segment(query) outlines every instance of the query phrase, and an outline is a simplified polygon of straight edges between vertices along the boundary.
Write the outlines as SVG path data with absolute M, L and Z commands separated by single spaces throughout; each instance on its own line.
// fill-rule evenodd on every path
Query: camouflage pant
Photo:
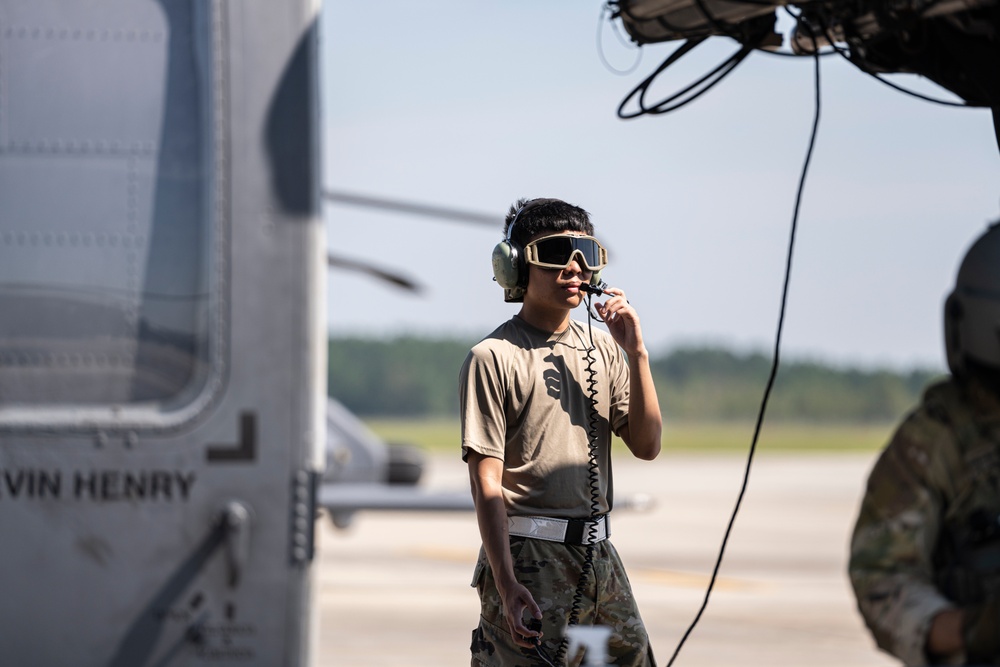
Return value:
M 656 667 L 647 634 L 639 614 L 624 568 L 616 551 L 608 540 L 595 545 L 592 575 L 588 577 L 578 619 L 578 625 L 605 625 L 613 629 L 608 648 L 609 664 L 625 667 Z M 564 631 L 571 614 L 573 600 L 585 561 L 587 548 L 540 540 L 514 537 L 511 541 L 511 553 L 517 580 L 528 588 L 542 612 L 543 652 L 553 660 L 559 650 Z M 473 580 L 480 596 L 482 608 L 480 623 L 471 636 L 472 667 L 534 667 L 547 664 L 532 652 L 518 646 L 513 642 L 503 614 L 502 604 L 485 552 L 481 549 Z M 582 659 L 581 655 L 571 657 L 570 665 L 579 665 Z

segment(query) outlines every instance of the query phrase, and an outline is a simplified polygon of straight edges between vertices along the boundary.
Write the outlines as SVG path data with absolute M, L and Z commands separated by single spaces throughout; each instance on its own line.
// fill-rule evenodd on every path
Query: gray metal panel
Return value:
M 25 0 L 5 3 L 3 12 L 4 64 L 4 115 L 2 126 L 4 143 L 25 149 L 88 150 L 105 154 L 123 154 L 153 150 L 158 142 L 163 115 L 162 92 L 163 75 L 167 69 L 169 40 L 191 40 L 191 33 L 172 30 L 165 7 L 155 2 L 127 2 L 123 0 L 83 0 L 73 3 Z M 122 102 L 119 91 L 130 90 L 135 94 L 114 113 L 109 113 L 108 97 Z M 31 74 L 45 71 L 44 86 Z
M 0 309 L 23 317 L 0 321 L 0 427 L 39 423 L 77 429 L 81 421 L 121 429 L 175 425 L 196 417 L 219 389 L 225 365 L 216 335 L 222 326 L 223 284 L 212 277 L 225 274 L 225 208 L 213 203 L 225 186 L 226 125 L 223 29 L 219 2 L 64 2 L 39 0 L 5 3 L 0 38 L 0 133 Z
M 0 299 L 17 306 L 0 319 L 0 355 L 5 385 L 13 369 L 34 384 L 16 406 L 0 397 L 0 523 L 12 538 L 0 552 L 0 569 L 9 574 L 0 603 L 0 654 L 5 664 L 142 665 L 301 665 L 310 661 L 312 519 L 323 432 L 325 318 L 322 313 L 325 244 L 314 196 L 289 198 L 273 175 L 290 171 L 318 184 L 316 147 L 300 140 L 293 150 L 275 150 L 274 139 L 296 135 L 274 131 L 274 118 L 316 122 L 314 60 L 295 55 L 315 49 L 313 3 L 258 0 L 0 0 Z M 120 81 L 123 88 L 87 93 L 77 84 L 82 119 L 44 109 L 32 120 L 32 105 L 64 104 L 59 95 L 12 99 L 9 29 L 39 27 L 33 46 L 18 44 L 21 67 L 37 67 L 48 58 L 48 33 L 73 35 L 75 22 L 83 32 L 106 24 L 110 43 L 94 41 L 95 62 L 118 72 L 94 75 L 95 89 Z M 139 84 L 127 70 L 151 65 L 155 57 L 134 56 L 134 48 L 161 50 L 164 70 Z M 92 67 L 62 53 L 57 60 L 85 78 Z M 165 39 L 138 45 L 128 37 L 155 33 L 160 24 Z M 136 393 L 137 367 L 154 386 Z M 93 144 L 69 144 L 73 131 L 90 136 Z M 8 142 L 16 116 L 19 127 L 19 148 Z M 110 355 L 132 353 L 136 363 L 112 362 Z M 153 131 L 153 148 L 141 145 L 146 131 Z M 73 355 L 59 371 L 59 354 Z M 53 72 L 55 82 L 74 77 Z

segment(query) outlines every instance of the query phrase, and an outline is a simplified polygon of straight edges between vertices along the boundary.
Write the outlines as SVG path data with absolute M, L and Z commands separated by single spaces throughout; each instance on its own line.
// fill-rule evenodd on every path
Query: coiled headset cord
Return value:
M 598 402 L 598 387 L 595 350 L 593 339 L 591 304 L 592 296 L 588 293 L 586 306 L 588 314 L 588 330 L 589 344 L 580 337 L 580 342 L 585 347 L 586 363 L 586 382 L 589 407 L 588 428 L 588 483 L 590 495 L 590 512 L 585 560 L 574 594 L 567 626 L 574 626 L 578 624 L 584 601 L 585 589 L 589 578 L 594 572 L 594 559 L 597 543 L 598 529 L 596 520 L 600 515 L 600 482 L 597 444 L 600 416 L 597 408 Z M 539 644 L 535 648 L 536 655 L 551 667 L 564 665 L 568 648 L 568 640 L 564 637 L 561 641 L 554 660 L 551 660 Z

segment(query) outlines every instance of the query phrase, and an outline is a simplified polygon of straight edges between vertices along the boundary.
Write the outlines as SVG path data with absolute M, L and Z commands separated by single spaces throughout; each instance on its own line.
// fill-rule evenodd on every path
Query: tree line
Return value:
M 362 417 L 446 417 L 458 415 L 457 378 L 459 370 L 474 340 L 404 336 L 383 339 L 357 336 L 335 336 L 329 340 L 328 392 Z M 923 389 L 941 373 L 932 369 L 895 370 L 840 367 L 813 361 L 783 359 L 769 400 L 768 417 L 779 421 L 873 423 L 896 421 L 918 402 Z M 684 346 L 651 357 L 651 367 L 663 413 L 668 418 L 697 421 L 745 421 L 756 417 L 771 368 L 771 356 L 760 352 L 739 352 L 716 346 Z

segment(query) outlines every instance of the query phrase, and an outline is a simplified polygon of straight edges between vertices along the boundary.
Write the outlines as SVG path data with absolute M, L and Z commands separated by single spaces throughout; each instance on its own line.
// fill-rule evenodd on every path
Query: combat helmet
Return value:
M 983 366 L 992 371 L 1000 371 L 1000 221 L 994 223 L 969 248 L 959 268 L 955 286 L 945 303 L 944 316 L 946 353 L 949 366 L 954 375 L 961 376 L 970 370 L 970 366 Z

